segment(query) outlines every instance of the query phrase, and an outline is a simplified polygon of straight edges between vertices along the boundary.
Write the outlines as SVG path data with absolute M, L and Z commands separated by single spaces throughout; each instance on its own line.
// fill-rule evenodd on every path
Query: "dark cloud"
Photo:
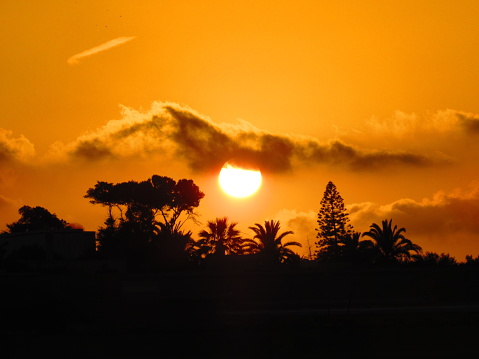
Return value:
M 227 133 L 209 121 L 187 110 L 169 105 L 166 109 L 176 121 L 177 125 L 174 140 L 178 147 L 178 151 L 188 162 L 191 168 L 202 171 L 215 167 L 221 166 L 224 162 L 231 159 L 272 172 L 284 172 L 292 170 L 294 160 L 306 163 L 321 163 L 361 170 L 378 169 L 397 165 L 416 166 L 425 166 L 439 164 L 442 160 L 402 151 L 367 151 L 336 141 L 326 144 L 321 144 L 317 139 L 272 134 L 265 131 L 253 130 L 232 132 Z
M 462 127 L 466 132 L 474 134 L 479 134 L 479 117 L 476 116 L 478 115 L 460 113 L 456 113 L 459 120 L 459 122 Z
M 172 141 L 177 145 L 176 150 L 177 154 L 184 158 L 192 169 L 198 171 L 204 171 L 211 168 L 219 167 L 236 153 L 243 152 L 242 155 L 246 157 L 252 156 L 252 150 L 244 149 L 233 138 L 207 120 L 190 111 L 175 106 L 169 105 L 164 108 L 171 116 L 173 130 L 171 136 Z
M 305 160 L 318 163 L 327 163 L 336 166 L 347 167 L 354 170 L 366 170 L 388 168 L 395 166 L 403 166 L 416 167 L 436 165 L 446 162 L 442 159 L 429 157 L 419 154 L 410 153 L 403 151 L 377 151 L 366 150 L 347 145 L 339 141 L 332 141 L 327 145 L 323 145 L 316 141 L 310 141 L 302 145 L 298 146 L 299 157 Z
M 79 158 L 86 160 L 99 160 L 108 158 L 112 158 L 113 156 L 112 152 L 107 145 L 98 139 L 93 139 L 86 141 L 80 141 L 72 153 L 73 156 Z
M 324 164 L 356 170 L 376 170 L 398 166 L 416 167 L 434 165 L 443 162 L 439 159 L 421 154 L 411 153 L 404 151 L 373 151 L 360 148 L 337 141 L 323 143 L 311 137 L 272 134 L 246 125 L 241 126 L 221 125 L 215 124 L 208 118 L 188 108 L 171 103 L 155 103 L 150 113 L 141 113 L 128 110 L 122 120 L 110 123 L 96 133 L 83 136 L 75 143 L 71 144 L 67 150 L 71 155 L 91 161 L 108 158 L 149 156 L 154 155 L 168 156 L 185 161 L 193 171 L 204 172 L 218 169 L 227 161 L 259 168 L 263 171 L 279 173 L 291 171 L 295 163 L 306 164 Z

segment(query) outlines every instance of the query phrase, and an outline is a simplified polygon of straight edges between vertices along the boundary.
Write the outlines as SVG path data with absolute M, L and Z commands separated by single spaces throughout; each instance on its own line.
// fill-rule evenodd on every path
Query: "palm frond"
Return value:
M 285 243 L 282 245 L 283 247 L 294 246 L 302 247 L 302 244 L 298 242 L 292 241 Z

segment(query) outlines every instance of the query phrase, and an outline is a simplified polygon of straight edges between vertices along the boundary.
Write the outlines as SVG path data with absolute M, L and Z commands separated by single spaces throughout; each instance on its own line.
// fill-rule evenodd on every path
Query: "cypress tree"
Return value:
M 316 244 L 318 248 L 318 259 L 331 260 L 339 260 L 341 253 L 342 239 L 347 236 L 352 235 L 353 231 L 353 227 L 349 224 L 348 214 L 344 206 L 344 203 L 342 198 L 333 182 L 329 181 L 326 187 L 323 198 L 320 203 L 321 207 L 318 213 L 318 220 L 317 237 L 319 240 Z

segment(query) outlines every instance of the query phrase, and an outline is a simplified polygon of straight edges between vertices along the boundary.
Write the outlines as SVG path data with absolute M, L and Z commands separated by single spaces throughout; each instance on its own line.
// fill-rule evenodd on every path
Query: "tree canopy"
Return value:
M 258 223 L 249 228 L 255 233 L 254 238 L 258 240 L 257 247 L 257 251 L 265 257 L 270 259 L 273 262 L 280 262 L 282 263 L 294 260 L 298 257 L 289 247 L 292 246 L 296 246 L 301 247 L 302 245 L 298 242 L 290 241 L 292 242 L 282 243 L 282 240 L 288 235 L 295 233 L 292 231 L 287 231 L 280 234 L 279 231 L 281 226 L 279 221 L 270 220 L 264 222 L 264 226 Z
M 116 207 L 120 212 L 120 218 L 125 221 L 124 212 L 129 220 L 139 219 L 149 211 L 153 217 L 160 217 L 164 229 L 173 232 L 179 230 L 187 219 L 194 217 L 194 209 L 199 206 L 200 200 L 204 197 L 204 193 L 200 191 L 198 186 L 190 179 L 181 179 L 177 181 L 165 176 L 153 175 L 149 180 L 139 182 L 133 181 L 123 182 L 115 184 L 107 182 L 98 181 L 94 187 L 88 189 L 84 197 L 89 199 L 92 204 L 100 204 L 109 208 L 109 217 L 112 218 L 112 208 Z M 186 214 L 185 220 L 179 220 L 182 213 Z M 123 211 L 126 206 L 127 212 Z
M 181 227 L 189 219 L 195 220 L 195 211 L 204 195 L 193 181 L 188 179 L 181 179 L 177 181 L 165 176 L 154 175 L 145 181 L 131 181 L 114 184 L 108 182 L 98 181 L 94 187 L 88 189 L 84 197 L 89 199 L 91 203 L 103 205 L 108 207 L 108 217 L 105 222 L 106 227 L 100 228 L 98 232 L 99 254 L 111 258 L 124 258 L 138 268 L 146 266 L 157 266 L 168 262 L 170 266 L 182 263 L 187 260 L 187 249 L 191 241 L 191 232 L 182 232 Z M 115 217 L 113 213 L 115 208 L 120 214 Z
M 57 217 L 55 213 L 51 213 L 46 209 L 40 206 L 32 207 L 25 205 L 19 209 L 18 213 L 22 216 L 19 220 L 10 224 L 7 224 L 8 232 L 13 233 L 17 233 L 33 231 L 44 230 L 48 231 L 69 228 L 68 223 L 64 220 Z
M 373 240 L 378 260 L 385 263 L 406 261 L 412 257 L 411 252 L 420 253 L 422 249 L 420 246 L 415 244 L 404 236 L 405 228 L 398 228 L 397 225 L 392 226 L 392 219 L 388 220 L 383 220 L 381 226 L 375 223 L 371 224 L 370 229 L 368 232 L 363 233 L 363 236 L 368 236 Z
M 219 255 L 241 254 L 241 248 L 243 240 L 240 232 L 236 227 L 237 223 L 235 222 L 228 223 L 228 217 L 217 218 L 213 221 L 208 221 L 207 225 L 207 229 L 203 230 L 199 233 L 200 240 L 196 243 L 199 248 L 199 252 L 204 255 L 214 254 L 215 253 Z

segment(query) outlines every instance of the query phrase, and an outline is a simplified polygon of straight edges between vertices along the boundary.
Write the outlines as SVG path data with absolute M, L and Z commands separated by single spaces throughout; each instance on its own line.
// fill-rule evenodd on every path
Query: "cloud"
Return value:
M 389 146 L 394 148 L 399 145 L 404 148 L 415 149 L 413 148 L 431 149 L 435 149 L 439 151 L 447 151 L 456 146 L 458 142 L 469 141 L 473 141 L 477 142 L 477 136 L 479 133 L 479 114 L 476 114 L 448 109 L 431 113 L 427 113 L 420 115 L 413 113 L 408 114 L 397 110 L 391 117 L 384 119 L 372 118 L 363 125 L 352 129 L 339 131 L 342 138 L 359 143 L 380 146 L 384 148 Z
M 322 164 L 356 170 L 378 170 L 397 166 L 416 167 L 433 166 L 446 163 L 444 156 L 430 155 L 399 150 L 372 150 L 363 148 L 337 140 L 322 142 L 313 137 L 294 135 L 281 135 L 258 129 L 244 121 L 240 121 L 236 124 L 217 124 L 207 117 L 187 107 L 172 103 L 155 102 L 149 112 L 140 112 L 124 107 L 122 109 L 123 119 L 109 122 L 99 130 L 79 137 L 75 142 L 65 145 L 58 143 L 51 150 L 60 156 L 66 154 L 73 158 L 91 161 L 96 160 L 130 158 L 148 158 L 152 156 L 168 156 L 172 159 L 182 159 L 194 172 L 205 172 L 218 169 L 227 161 L 233 161 L 245 165 L 257 167 L 266 172 L 281 173 L 291 171 L 295 165 Z
M 0 189 L 11 198 L 17 198 L 19 205 L 38 197 L 46 197 L 45 183 L 57 193 L 69 193 L 76 185 L 80 189 L 64 204 L 67 212 L 77 198 L 80 204 L 84 190 L 105 173 L 113 179 L 128 173 L 146 173 L 145 177 L 158 170 L 172 171 L 172 166 L 179 163 L 197 174 L 218 170 L 227 161 L 231 160 L 257 167 L 266 172 L 281 173 L 296 170 L 298 175 L 281 184 L 281 190 L 297 191 L 298 206 L 303 205 L 311 195 L 310 185 L 331 178 L 335 181 L 355 184 L 347 189 L 356 192 L 355 197 L 363 199 L 367 196 L 392 189 L 391 196 L 405 187 L 411 196 L 421 193 L 419 189 L 443 188 L 459 177 L 461 183 L 470 177 L 477 178 L 477 154 L 479 150 L 477 126 L 479 115 L 449 110 L 422 116 L 397 112 L 391 119 L 372 122 L 363 128 L 328 141 L 321 141 L 314 137 L 289 134 L 276 134 L 256 127 L 242 119 L 232 124 L 218 123 L 190 108 L 173 103 L 154 102 L 148 111 L 138 111 L 125 107 L 121 107 L 121 119 L 108 122 L 96 130 L 82 135 L 70 143 L 54 143 L 45 157 L 46 163 L 36 156 L 33 144 L 23 136 L 14 136 L 12 132 L 0 129 Z M 439 192 L 430 198 L 422 200 L 404 198 L 388 204 L 365 202 L 348 205 L 351 221 L 356 231 L 368 231 L 370 223 L 392 218 L 394 223 L 406 228 L 408 236 L 427 250 L 467 253 L 469 248 L 479 248 L 479 241 L 476 228 L 479 215 L 479 184 L 474 184 L 471 188 L 450 192 Z M 309 245 L 314 250 L 316 219 L 317 212 L 301 212 L 297 210 L 276 214 L 284 230 L 293 230 L 296 234 L 289 239 L 301 242 L 305 248 L 297 250 L 307 257 Z M 19 207 L 5 206 L 4 216 Z M 355 176 L 360 171 L 374 174 L 371 176 Z M 282 203 L 280 208 L 286 205 L 296 208 L 294 203 Z M 401 173 L 403 169 L 413 169 L 418 171 Z M 65 175 L 68 181 L 57 181 Z M 279 182 L 279 177 L 270 176 Z M 337 168 L 349 170 L 339 172 Z
M 475 114 L 467 113 L 457 113 L 457 117 L 464 130 L 471 134 L 478 135 L 479 135 L 479 115 Z
M 315 229 L 317 226 L 317 212 L 311 211 L 307 212 L 285 209 L 278 211 L 273 218 L 275 220 L 279 220 L 281 224 L 281 231 L 293 231 L 293 234 L 285 238 L 284 242 L 291 241 L 295 241 L 301 243 L 303 247 L 290 247 L 296 252 L 302 256 L 309 258 L 312 258 L 317 249 L 315 243 L 317 240 L 317 233 Z
M 112 48 L 123 44 L 132 40 L 136 38 L 135 36 L 131 36 L 127 37 L 119 37 L 112 40 L 106 42 L 102 44 L 86 50 L 82 52 L 72 56 L 66 62 L 71 65 L 79 64 L 80 59 L 96 54 L 100 52 L 108 50 Z
M 479 216 L 479 183 L 473 182 L 468 189 L 458 189 L 450 193 L 439 191 L 430 199 L 426 198 L 421 201 L 417 201 L 410 199 L 401 199 L 386 205 L 367 202 L 347 206 L 351 221 L 357 231 L 367 231 L 371 223 L 379 223 L 385 219 L 391 219 L 400 227 L 405 227 L 409 238 L 423 246 L 425 250 L 432 250 L 429 248 L 449 248 L 449 251 L 460 251 L 463 255 L 470 252 L 471 248 L 477 248 L 479 241 L 477 225 Z
M 446 193 L 442 191 L 436 193 L 432 199 L 425 199 L 421 201 L 417 201 L 410 199 L 401 199 L 387 205 L 383 205 L 367 202 L 348 206 L 348 210 L 353 223 L 357 226 L 368 229 L 369 224 L 385 219 L 394 218 L 399 222 L 405 223 L 417 234 L 433 234 L 437 235 L 454 232 L 462 232 L 477 233 L 477 218 L 479 218 L 479 185 L 475 184 L 469 191 L 459 190 L 452 193 Z M 399 223 L 400 227 L 405 225 Z
M 380 224 L 383 219 L 393 219 L 393 225 L 406 228 L 406 237 L 423 247 L 424 251 L 448 252 L 462 260 L 467 253 L 475 256 L 479 243 L 479 238 L 477 226 L 479 215 L 479 182 L 475 182 L 465 189 L 458 189 L 449 193 L 442 191 L 435 193 L 432 197 L 417 201 L 410 199 L 401 199 L 385 205 L 369 202 L 350 204 L 346 206 L 350 219 L 355 231 L 366 232 L 372 223 Z M 295 232 L 290 239 L 302 243 L 303 248 L 294 250 L 306 257 L 317 250 L 315 246 L 317 231 L 317 211 L 304 212 L 290 209 L 282 209 L 275 214 L 273 219 L 280 220 L 283 231 L 290 230 Z
M 299 158 L 304 161 L 315 163 L 325 163 L 339 167 L 345 167 L 354 170 L 378 170 L 387 167 L 402 166 L 415 167 L 430 166 L 448 163 L 448 158 L 442 156 L 430 156 L 422 154 L 399 150 L 368 150 L 351 145 L 349 145 L 337 140 L 331 141 L 326 145 L 322 144 L 315 140 L 310 140 L 298 146 Z
M 13 132 L 0 128 L 0 164 L 7 162 L 18 161 L 26 162 L 27 161 L 34 157 L 35 153 L 34 147 L 32 143 L 27 139 L 23 135 L 18 137 L 13 137 Z
M 402 200 L 391 204 L 390 211 L 406 219 L 418 234 L 429 234 L 434 233 L 440 238 L 441 234 L 454 232 L 455 233 L 473 233 L 477 234 L 477 220 L 479 217 L 479 183 L 473 183 L 467 190 L 459 189 L 451 193 L 447 193 L 443 191 L 437 192 L 432 199 L 425 199 L 421 202 L 417 202 L 412 200 Z

